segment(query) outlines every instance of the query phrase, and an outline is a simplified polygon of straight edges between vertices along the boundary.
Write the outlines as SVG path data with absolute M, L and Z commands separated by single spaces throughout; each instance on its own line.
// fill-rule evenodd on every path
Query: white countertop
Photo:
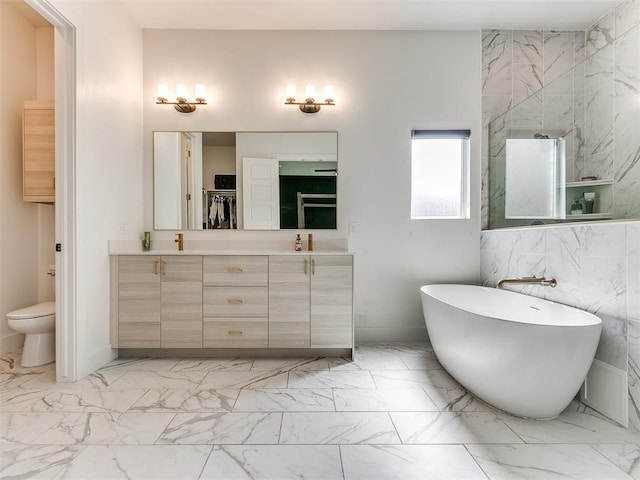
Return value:
M 192 255 L 261 255 L 265 256 L 272 255 L 353 255 L 348 250 L 348 242 L 344 239 L 322 239 L 314 240 L 314 251 L 306 250 L 307 242 L 303 242 L 303 252 L 295 252 L 293 248 L 293 241 L 276 239 L 254 240 L 211 240 L 185 239 L 183 251 L 178 251 L 177 246 L 173 238 L 167 239 L 152 240 L 150 251 L 142 251 L 142 245 L 140 240 L 109 240 L 109 255 L 149 255 L 153 256 L 168 255 L 181 255 L 185 256 Z
M 253 256 L 286 255 L 354 255 L 353 252 L 335 250 L 329 251 L 324 251 L 320 250 L 295 252 L 296 251 L 272 250 L 219 250 L 215 249 L 209 250 L 186 250 L 182 251 L 174 250 L 158 250 L 142 251 L 141 249 L 136 251 L 134 250 L 110 251 L 110 255 L 140 255 L 161 256 L 174 255 L 191 256 L 222 255 L 249 255 Z

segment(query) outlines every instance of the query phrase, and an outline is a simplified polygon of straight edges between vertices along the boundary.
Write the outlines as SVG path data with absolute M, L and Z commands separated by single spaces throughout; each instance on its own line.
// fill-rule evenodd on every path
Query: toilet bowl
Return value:
M 55 324 L 56 302 L 45 302 L 8 313 L 7 316 L 9 327 L 18 332 L 25 334 L 25 341 L 23 349 L 21 365 L 24 367 L 31 367 L 49 363 L 55 361 Z

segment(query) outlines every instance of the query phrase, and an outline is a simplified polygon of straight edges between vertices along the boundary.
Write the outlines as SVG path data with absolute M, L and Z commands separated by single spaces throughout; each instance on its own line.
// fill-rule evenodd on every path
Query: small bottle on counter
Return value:
M 150 232 L 144 232 L 143 238 L 142 241 L 142 247 L 143 251 L 149 251 L 151 247 L 151 243 Z
M 302 251 L 302 242 L 300 234 L 297 234 L 294 244 L 294 251 L 299 252 L 297 251 Z
M 308 236 L 308 251 L 313 251 L 313 234 L 309 233 Z

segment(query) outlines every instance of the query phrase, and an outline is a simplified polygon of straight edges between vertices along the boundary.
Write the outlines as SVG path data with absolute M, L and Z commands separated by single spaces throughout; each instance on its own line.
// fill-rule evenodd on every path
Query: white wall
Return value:
M 350 247 L 356 254 L 355 285 L 356 341 L 405 339 L 416 340 L 426 338 L 418 290 L 421 284 L 436 282 L 470 282 L 479 281 L 479 209 L 481 118 L 481 32 L 289 31 L 284 32 L 144 30 L 144 226 L 151 230 L 153 220 L 152 185 L 152 131 L 159 130 L 248 131 L 338 131 L 338 231 L 314 231 L 318 243 L 332 237 L 349 238 Z M 412 129 L 449 129 L 471 128 L 472 220 L 410 221 L 410 135 Z M 210 103 L 191 114 L 180 114 L 171 107 L 155 105 L 156 85 L 160 83 L 206 83 Z M 336 107 L 324 107 L 319 114 L 309 116 L 284 103 L 286 83 L 295 83 L 300 91 L 306 83 L 335 85 Z M 293 240 L 295 232 L 206 232 L 187 232 L 185 241 L 211 239 Z M 173 232 L 154 232 L 155 239 L 173 239 Z
M 75 205 L 66 206 L 71 212 L 75 207 L 76 251 L 75 266 L 75 305 L 70 307 L 76 312 L 77 351 L 75 360 L 77 371 L 74 376 L 81 377 L 102 365 L 114 356 L 109 344 L 109 270 L 108 239 L 137 238 L 142 228 L 142 104 L 142 33 L 119 3 L 108 1 L 52 0 L 51 4 L 76 27 L 76 86 L 77 90 L 75 164 Z
M 0 2 L 0 92 L 2 107 L 0 111 L 0 227 L 0 352 L 10 351 L 22 346 L 23 336 L 8 328 L 6 313 L 38 302 L 38 265 L 37 245 L 38 211 L 36 204 L 22 202 L 22 108 L 24 100 L 37 98 L 37 51 L 36 28 L 20 14 L 7 2 Z

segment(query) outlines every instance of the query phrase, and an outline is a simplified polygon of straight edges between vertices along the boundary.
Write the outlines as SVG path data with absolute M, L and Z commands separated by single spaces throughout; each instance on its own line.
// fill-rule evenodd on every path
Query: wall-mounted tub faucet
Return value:
M 501 289 L 506 284 L 524 284 L 544 286 L 548 286 L 553 288 L 557 286 L 557 281 L 554 279 L 547 279 L 544 277 L 540 277 L 533 276 L 529 277 L 522 277 L 511 279 L 502 279 L 498 281 L 496 287 Z

